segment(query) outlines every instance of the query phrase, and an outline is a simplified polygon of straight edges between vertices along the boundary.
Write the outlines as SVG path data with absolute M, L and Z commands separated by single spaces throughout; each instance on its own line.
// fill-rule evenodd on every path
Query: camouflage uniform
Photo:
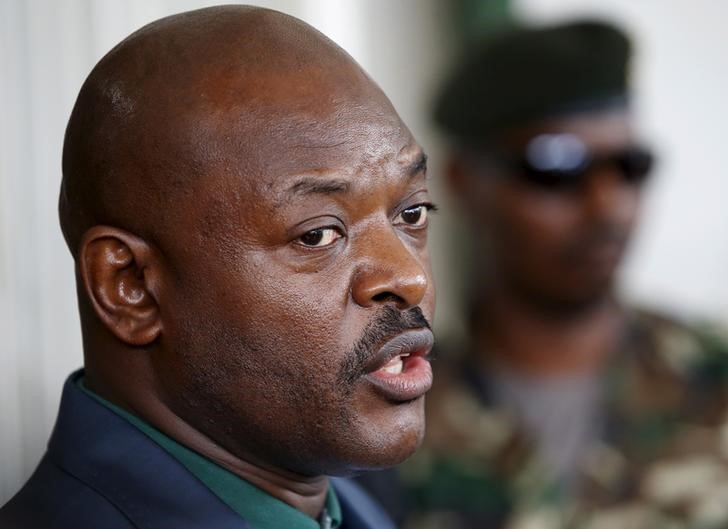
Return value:
M 478 386 L 476 371 L 465 364 L 448 365 L 443 354 L 436 366 L 436 383 L 427 400 L 427 436 L 422 449 L 399 470 L 414 512 L 405 525 L 409 529 L 460 529 L 501 527 L 511 529 L 585 528 L 590 529 L 708 529 L 728 527 L 728 384 L 728 343 L 713 329 L 690 327 L 647 312 L 632 311 L 620 352 L 613 355 L 607 370 L 605 405 L 606 425 L 599 441 L 589 448 L 580 468 L 579 494 L 568 494 L 560 484 L 550 480 L 529 441 L 510 415 L 490 404 Z

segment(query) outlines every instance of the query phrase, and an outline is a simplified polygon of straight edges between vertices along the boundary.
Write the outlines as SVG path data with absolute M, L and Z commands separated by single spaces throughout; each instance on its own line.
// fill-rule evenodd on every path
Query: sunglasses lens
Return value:
M 519 173 L 520 178 L 525 182 L 531 185 L 548 190 L 562 190 L 576 188 L 580 186 L 583 180 L 583 173 L 558 170 L 540 170 L 527 166 Z
M 531 184 L 548 189 L 560 189 L 576 187 L 581 183 L 584 171 L 589 163 L 589 154 L 587 148 L 580 138 L 571 134 L 543 134 L 535 137 L 528 143 L 520 174 L 524 180 Z
M 579 164 L 575 164 L 546 168 L 538 167 L 527 158 L 523 162 L 519 175 L 524 182 L 544 189 L 558 191 L 563 190 L 567 191 L 579 188 L 595 164 L 607 163 L 618 168 L 625 182 L 633 184 L 641 184 L 647 179 L 654 164 L 654 155 L 648 150 L 641 147 L 634 146 L 608 156 L 594 159 L 586 152 L 581 155 Z
M 535 137 L 527 144 L 525 152 L 521 156 L 497 150 L 489 153 L 502 163 L 504 168 L 523 182 L 534 187 L 550 191 L 573 191 L 583 187 L 585 181 L 595 168 L 606 165 L 619 171 L 625 183 L 639 185 L 647 179 L 654 164 L 654 155 L 647 149 L 638 145 L 629 146 L 623 149 L 606 153 L 592 153 L 580 138 L 572 134 L 543 134 Z
M 641 183 L 647 179 L 654 164 L 654 157 L 651 152 L 646 149 L 638 147 L 634 147 L 627 150 L 617 157 L 616 161 L 622 172 L 626 181 L 634 183 Z

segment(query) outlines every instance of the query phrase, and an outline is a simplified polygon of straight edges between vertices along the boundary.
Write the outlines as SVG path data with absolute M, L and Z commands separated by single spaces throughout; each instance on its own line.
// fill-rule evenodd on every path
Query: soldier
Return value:
M 586 21 L 545 28 L 509 30 L 473 50 L 446 84 L 435 111 L 436 120 L 454 142 L 447 173 L 448 182 L 472 230 L 474 265 L 469 283 L 472 305 L 469 339 L 462 351 L 453 347 L 440 352 L 436 382 L 427 404 L 428 432 L 423 450 L 401 470 L 413 503 L 408 528 L 578 528 L 728 527 L 728 431 L 725 382 L 728 375 L 728 347 L 717 337 L 661 315 L 627 306 L 615 293 L 615 276 L 636 221 L 653 158 L 632 125 L 628 84 L 629 41 L 618 29 L 602 23 Z

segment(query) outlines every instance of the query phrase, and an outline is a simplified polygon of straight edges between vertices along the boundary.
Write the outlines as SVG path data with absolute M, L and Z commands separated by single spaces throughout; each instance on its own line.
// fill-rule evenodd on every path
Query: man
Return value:
M 432 383 L 429 362 L 434 296 L 426 239 L 430 204 L 425 173 L 425 156 L 382 92 L 344 51 L 308 25 L 275 11 L 226 5 L 160 19 L 131 35 L 100 60 L 83 86 L 70 119 L 64 144 L 60 215 L 62 230 L 75 261 L 86 366 L 66 382 L 58 421 L 46 454 L 28 484 L 0 512 L 0 527 L 46 528 L 390 528 L 389 520 L 351 483 L 326 478 L 396 464 L 411 455 L 423 437 L 423 395 Z
M 615 293 L 615 275 L 635 224 L 652 158 L 632 127 L 627 80 L 629 41 L 619 30 L 603 23 L 579 22 L 544 28 L 513 29 L 474 49 L 446 85 L 436 108 L 436 120 L 452 138 L 454 145 L 447 180 L 472 230 L 473 270 L 470 278 L 472 309 L 469 343 L 463 348 L 449 347 L 440 353 L 435 386 L 427 401 L 428 435 L 421 451 L 402 471 L 414 501 L 410 527 L 581 527 L 728 527 L 726 451 L 728 349 L 723 342 L 668 318 L 626 306 Z

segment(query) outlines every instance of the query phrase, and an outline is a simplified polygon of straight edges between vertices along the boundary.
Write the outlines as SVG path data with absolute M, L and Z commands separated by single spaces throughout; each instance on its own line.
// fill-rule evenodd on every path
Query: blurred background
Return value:
M 349 51 L 380 84 L 430 156 L 435 199 L 443 208 L 433 227 L 431 246 L 438 285 L 437 332 L 444 336 L 463 332 L 461 298 L 468 287 L 459 271 L 463 269 L 459 249 L 466 245 L 454 212 L 438 181 L 445 146 L 429 121 L 431 98 L 457 51 L 471 35 L 494 30 L 511 19 L 544 22 L 591 14 L 618 23 L 636 40 L 633 81 L 638 128 L 660 156 L 657 176 L 650 184 L 643 219 L 622 276 L 621 289 L 628 300 L 683 316 L 728 322 L 728 219 L 723 202 L 728 194 L 723 147 L 728 88 L 727 3 L 708 0 L 536 0 L 274 0 L 247 2 L 280 10 L 307 21 Z M 61 236 L 56 211 L 62 142 L 65 125 L 79 88 L 92 66 L 115 44 L 141 25 L 168 14 L 219 3 L 187 0 L 0 0 L 0 504 L 4 503 L 30 474 L 42 453 L 52 426 L 65 376 L 82 364 L 80 332 L 76 308 L 73 264 Z

